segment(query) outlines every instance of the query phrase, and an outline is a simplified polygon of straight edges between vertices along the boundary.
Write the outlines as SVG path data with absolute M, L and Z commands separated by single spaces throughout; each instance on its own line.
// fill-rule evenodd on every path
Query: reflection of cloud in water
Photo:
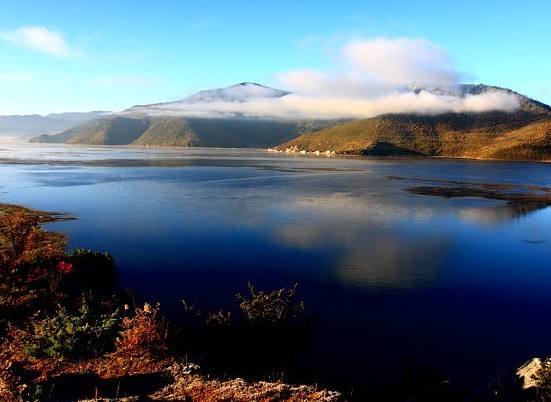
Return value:
M 336 265 L 335 276 L 349 285 L 363 288 L 400 287 L 420 286 L 432 280 L 449 244 L 449 239 L 438 234 L 414 238 L 406 237 L 398 227 L 409 222 L 430 220 L 435 212 L 430 209 L 416 206 L 413 208 L 388 199 L 352 197 L 342 192 L 328 197 L 301 199 L 291 205 L 292 212 L 300 217 L 281 227 L 281 232 L 277 233 L 278 239 L 286 244 L 305 249 L 317 249 L 330 247 L 341 249 L 340 258 Z
M 421 286 L 433 280 L 449 245 L 449 239 L 445 237 L 407 239 L 396 237 L 382 236 L 373 236 L 369 238 L 358 239 L 357 243 L 351 246 L 348 253 L 342 262 L 337 275 L 346 283 L 364 288 L 407 287 L 414 287 Z
M 295 219 L 290 220 L 288 224 L 282 226 L 281 232 L 276 235 L 291 245 L 307 248 L 322 246 L 329 242 L 347 243 L 355 239 L 358 232 L 378 232 L 388 230 L 396 226 L 397 222 L 408 220 L 424 221 L 429 219 L 433 216 L 433 212 L 430 208 L 417 206 L 412 208 L 391 200 L 387 197 L 355 197 L 343 192 L 321 197 L 300 198 L 285 205 L 288 215 L 294 215 Z
M 505 222 L 509 221 L 517 216 L 514 210 L 509 205 L 502 205 L 502 206 L 486 208 L 464 208 L 459 210 L 458 214 L 461 219 L 485 226 L 492 226 L 499 225 Z

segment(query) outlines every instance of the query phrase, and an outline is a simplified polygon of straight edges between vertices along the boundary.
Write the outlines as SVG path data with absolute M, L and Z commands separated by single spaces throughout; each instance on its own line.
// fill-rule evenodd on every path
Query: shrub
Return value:
M 247 285 L 250 292 L 250 299 L 239 293 L 235 296 L 240 302 L 239 307 L 247 322 L 254 325 L 258 325 L 283 326 L 298 323 L 304 319 L 305 305 L 303 301 L 297 299 L 296 294 L 297 284 L 289 288 L 284 288 L 266 293 L 262 291 L 256 291 L 253 284 L 249 283 Z
M 82 279 L 91 280 L 100 284 L 104 279 L 111 279 L 111 278 L 116 267 L 113 257 L 107 252 L 101 252 L 83 249 L 75 249 L 68 254 L 68 262 L 72 264 L 75 271 Z
M 305 311 L 305 304 L 296 295 L 297 285 L 272 291 L 258 291 L 253 284 L 247 283 L 249 293 L 236 295 L 240 312 L 238 320 L 224 310 L 209 314 L 202 313 L 198 316 L 203 319 L 203 325 L 190 340 L 194 347 L 202 353 L 202 367 L 210 372 L 221 374 L 231 371 L 235 375 L 254 380 L 264 379 L 272 375 L 288 374 L 292 376 L 304 351 L 309 332 L 309 321 Z
M 100 355 L 113 348 L 120 321 L 118 311 L 114 311 L 110 313 L 101 313 L 101 309 L 91 307 L 84 297 L 77 311 L 73 313 L 64 307 L 59 306 L 54 316 L 31 321 L 29 331 L 21 334 L 25 345 L 25 352 L 31 356 L 42 357 L 51 357 L 65 359 L 81 359 Z
M 116 349 L 118 353 L 134 356 L 139 356 L 148 353 L 158 354 L 167 350 L 168 325 L 165 320 L 160 314 L 160 309 L 158 304 L 153 308 L 149 303 L 145 303 L 143 308 L 135 307 L 133 317 L 124 317 L 122 324 L 122 330 L 116 344 Z M 128 306 L 125 306 L 125 311 L 129 310 Z
M 69 275 L 70 280 L 65 283 L 65 292 L 72 294 L 79 293 L 86 288 L 105 295 L 110 295 L 115 293 L 119 290 L 116 278 L 114 274 L 116 267 L 113 256 L 106 252 L 100 252 L 83 249 L 77 249 L 70 252 L 64 260 L 58 266 L 58 271 L 63 271 Z
M 231 312 L 225 312 L 221 309 L 214 313 L 210 313 L 207 318 L 205 323 L 209 326 L 218 327 L 228 327 L 232 324 L 231 317 Z

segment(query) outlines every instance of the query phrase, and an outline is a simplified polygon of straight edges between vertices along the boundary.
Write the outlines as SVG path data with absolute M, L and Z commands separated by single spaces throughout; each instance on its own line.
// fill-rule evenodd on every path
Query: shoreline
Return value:
M 551 164 L 551 159 L 510 159 L 473 157 L 461 156 L 398 154 L 392 155 L 362 154 L 363 150 L 353 151 L 345 151 L 323 150 L 309 151 L 296 149 L 296 150 L 287 149 L 285 150 L 278 149 L 277 146 L 272 148 L 236 148 L 214 147 L 192 147 L 121 145 L 70 144 L 62 143 L 40 143 L 18 142 L 6 142 L 0 144 L 0 152 L 4 150 L 2 146 L 22 147 L 29 146 L 38 148 L 43 147 L 61 147 L 81 149 L 113 149 L 148 150 L 148 149 L 161 151 L 165 150 L 180 151 L 207 151 L 211 150 L 216 151 L 250 151 L 261 152 L 271 154 L 282 154 L 296 156 L 330 158 L 345 158 L 395 160 L 461 160 L 470 161 L 493 162 L 526 163 L 536 163 Z M 75 164 L 74 161 L 63 160 L 55 161 L 35 161 L 31 159 L 23 160 L 12 160 L 0 157 L 0 164 L 29 164 L 40 163 L 64 165 L 80 165 L 103 166 L 102 161 L 85 161 Z M 141 164 L 128 164 L 122 166 L 149 166 L 143 159 Z M 112 161 L 107 159 L 105 162 Z

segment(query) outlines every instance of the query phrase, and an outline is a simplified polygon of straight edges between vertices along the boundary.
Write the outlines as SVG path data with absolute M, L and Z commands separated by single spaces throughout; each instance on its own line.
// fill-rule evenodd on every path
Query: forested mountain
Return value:
M 40 142 L 101 145 L 119 145 L 193 147 L 260 148 L 272 147 L 308 132 L 329 127 L 339 122 L 337 120 L 323 121 L 302 120 L 294 121 L 251 118 L 192 118 L 169 116 L 141 117 L 133 117 L 113 116 L 111 117 L 84 123 L 56 135 L 33 138 L 32 142 Z

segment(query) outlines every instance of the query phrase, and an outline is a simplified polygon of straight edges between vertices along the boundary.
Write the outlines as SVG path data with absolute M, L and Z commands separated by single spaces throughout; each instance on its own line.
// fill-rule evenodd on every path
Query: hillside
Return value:
M 408 155 L 503 159 L 520 160 L 551 160 L 551 110 L 548 106 L 519 95 L 520 109 L 514 113 L 499 112 L 469 113 L 448 113 L 434 116 L 409 114 L 387 114 L 339 125 L 313 133 L 309 133 L 280 145 L 277 149 L 313 152 L 330 150 L 342 154 L 381 155 Z M 478 86 L 465 86 L 465 91 L 480 92 L 492 87 Z
M 123 117 L 119 116 L 97 120 L 80 125 L 53 136 L 43 136 L 32 139 L 37 142 L 65 142 L 74 144 L 111 145 L 164 146 L 188 147 L 257 148 L 273 147 L 307 132 L 326 128 L 337 123 L 333 121 L 314 121 L 310 120 L 292 121 L 251 118 L 191 118 L 168 116 L 144 117 Z
M 147 120 L 116 116 L 92 121 L 92 122 L 81 124 L 80 129 L 72 129 L 79 133 L 74 137 L 70 138 L 67 143 L 75 144 L 80 143 L 96 145 L 124 145 L 129 144 L 136 140 L 148 128 L 148 124 Z

